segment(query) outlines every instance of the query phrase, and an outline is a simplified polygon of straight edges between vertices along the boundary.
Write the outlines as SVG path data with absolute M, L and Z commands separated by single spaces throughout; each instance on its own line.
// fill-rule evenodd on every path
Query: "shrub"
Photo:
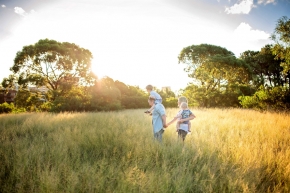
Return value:
M 240 103 L 244 108 L 252 108 L 264 110 L 268 109 L 279 110 L 289 110 L 290 108 L 290 91 L 288 88 L 282 87 L 278 87 L 268 88 L 260 87 L 258 91 L 255 92 L 253 96 L 241 96 L 239 97 Z
M 170 107 L 172 108 L 177 107 L 177 105 L 178 99 L 174 97 L 168 97 L 170 98 L 166 98 L 164 102 L 164 106 L 167 108 Z
M 11 113 L 14 109 L 15 108 L 13 103 L 8 104 L 6 101 L 5 103 L 1 104 L 0 105 L 0 113 Z

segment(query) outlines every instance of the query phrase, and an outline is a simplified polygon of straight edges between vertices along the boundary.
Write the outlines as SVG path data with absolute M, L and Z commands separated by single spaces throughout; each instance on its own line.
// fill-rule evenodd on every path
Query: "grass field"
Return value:
M 0 115 L 0 192 L 109 192 L 178 192 L 182 193 L 193 192 L 290 192 L 290 115 L 274 113 L 263 113 L 251 110 L 233 109 L 192 109 L 197 118 L 192 121 L 192 133 L 187 136 L 184 147 L 178 140 L 174 125 L 167 128 L 164 134 L 162 145 L 152 139 L 151 117 L 144 114 L 142 110 L 128 110 L 116 112 L 84 113 L 62 113 L 58 114 L 42 113 L 36 113 Z M 176 113 L 178 109 L 167 109 L 168 122 Z

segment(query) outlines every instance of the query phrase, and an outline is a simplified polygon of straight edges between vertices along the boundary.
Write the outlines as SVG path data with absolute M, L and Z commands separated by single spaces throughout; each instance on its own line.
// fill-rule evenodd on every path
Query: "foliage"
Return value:
M 44 112 L 46 112 L 51 111 L 52 107 L 52 103 L 50 102 L 44 102 L 38 107 L 39 109 L 39 111 Z
M 67 111 L 85 111 L 89 104 L 89 98 L 85 91 L 85 89 L 83 88 L 74 87 L 68 92 L 58 97 L 53 101 L 50 111 L 56 112 Z
M 251 78 L 251 74 L 248 64 L 243 60 L 236 58 L 233 53 L 221 47 L 207 44 L 202 44 L 200 45 L 194 45 L 184 48 L 179 55 L 179 62 L 183 63 L 187 65 L 185 69 L 189 77 L 193 78 L 193 83 L 186 88 L 184 90 L 182 94 L 189 98 L 190 105 L 203 107 L 226 106 L 238 106 L 238 96 L 243 92 L 240 88 L 245 86 Z M 225 101 L 225 98 L 230 99 Z
M 177 99 L 174 92 L 170 90 L 169 91 L 166 87 L 166 89 L 160 90 L 156 88 L 153 89 L 158 93 L 159 93 L 162 98 L 162 103 L 166 108 L 169 107 L 177 107 Z M 146 105 L 148 106 L 147 100 L 148 98 L 147 96 L 146 101 Z
M 178 56 L 179 62 L 183 63 L 188 66 L 184 70 L 190 74 L 187 75 L 200 83 L 209 90 L 214 90 L 216 87 L 220 87 L 222 84 L 226 84 L 230 82 L 237 82 L 241 83 L 247 81 L 249 77 L 248 76 L 247 68 L 244 68 L 248 65 L 242 60 L 237 59 L 232 52 L 229 51 L 224 48 L 218 46 L 205 44 L 199 45 L 194 45 L 184 48 Z
M 272 38 L 276 43 L 272 50 L 277 59 L 281 60 L 281 66 L 283 67 L 283 71 L 284 73 L 289 75 L 290 71 L 290 35 L 289 37 L 290 31 L 290 18 L 289 20 L 286 16 L 282 16 L 278 21 L 276 25 L 274 33 L 272 34 Z M 290 79 L 289 81 L 289 87 L 290 85 Z
M 279 110 L 285 110 L 290 109 L 290 90 L 285 88 L 286 87 L 274 87 L 266 88 L 262 86 L 253 94 L 255 95 L 251 96 L 241 96 L 239 97 L 240 103 L 244 108 L 252 108 L 264 110 L 270 110 L 268 109 Z
M 261 85 L 266 86 L 274 87 L 277 86 L 283 86 L 288 83 L 287 82 L 287 76 L 286 76 L 282 73 L 283 69 L 280 65 L 281 61 L 282 60 L 276 59 L 275 60 L 275 55 L 273 55 L 272 51 L 273 45 L 266 45 L 259 51 L 246 51 L 241 54 L 240 58 L 244 60 L 249 66 L 249 70 L 251 71 L 252 75 L 252 84 L 258 89 Z
M 189 101 L 189 105 L 193 107 L 223 107 L 221 108 L 228 107 L 239 107 L 240 105 L 238 98 L 240 96 L 246 94 L 250 95 L 254 93 L 256 91 L 255 90 L 248 86 L 242 85 L 237 84 L 237 85 L 234 84 L 226 86 L 220 87 L 223 89 L 213 91 L 208 94 L 206 94 L 205 88 L 192 84 L 190 84 L 183 90 L 182 95 L 186 97 Z
M 10 75 L 6 78 L 3 78 L 2 83 L 1 81 L 1 86 L 4 88 L 13 88 L 15 84 L 16 80 L 16 76 L 14 75 Z
M 143 110 L 129 110 L 118 112 L 79 113 L 26 113 L 14 115 L 0 115 L 0 161 L 1 165 L 0 176 L 0 192 L 123 192 L 233 192 L 289 192 L 290 188 L 289 115 L 278 113 L 261 113 L 256 111 L 241 109 L 192 109 L 197 118 L 192 121 L 192 133 L 186 137 L 184 146 L 177 141 L 177 136 L 174 125 L 167 128 L 164 134 L 162 145 L 152 140 L 151 116 L 144 115 Z M 168 118 L 174 117 L 178 109 L 167 109 Z
M 139 87 L 127 85 L 117 80 L 115 81 L 109 77 L 104 77 L 104 78 L 96 80 L 94 84 L 89 86 L 84 86 L 80 85 L 71 87 L 64 90 L 51 90 L 46 93 L 36 92 L 30 92 L 29 90 L 21 88 L 18 92 L 14 102 L 17 108 L 23 108 L 30 112 L 35 111 L 42 111 L 61 112 L 68 111 L 72 112 L 95 111 L 108 111 L 125 109 L 148 108 L 148 95 L 141 89 Z M 177 100 L 174 93 L 171 91 L 161 91 L 157 90 L 163 98 L 163 104 L 167 107 L 177 107 Z
M 271 37 L 275 41 L 275 45 L 266 45 L 259 51 L 246 51 L 242 53 L 239 59 L 235 58 L 232 52 L 218 46 L 205 44 L 188 46 L 181 51 L 179 55 L 179 62 L 187 65 L 185 69 L 189 77 L 193 78 L 193 82 L 184 89 L 182 94 L 188 98 L 191 106 L 208 107 L 237 107 L 241 105 L 246 108 L 269 109 L 289 109 L 289 100 L 290 76 L 290 48 L 290 40 L 289 36 L 290 28 L 290 21 L 287 17 L 283 17 L 278 20 L 275 30 Z
M 10 104 L 6 102 L 2 104 L 0 104 L 0 114 L 3 113 L 11 113 L 14 109 L 15 108 L 13 103 L 10 103 Z
M 65 90 L 76 84 L 91 84 L 94 79 L 94 77 L 91 71 L 91 61 L 92 55 L 90 51 L 72 43 L 65 42 L 61 43 L 54 40 L 44 39 L 34 44 L 35 45 L 24 46 L 22 50 L 17 53 L 14 60 L 14 64 L 11 68 L 11 71 L 18 77 L 17 82 L 25 88 L 28 84 L 39 86 L 45 85 L 49 90 Z M 5 80 L 9 83 L 9 78 Z
M 137 87 L 129 86 L 119 81 L 115 81 L 112 79 L 108 77 L 104 77 L 104 78 L 96 82 L 95 86 L 90 87 L 90 91 L 92 96 L 91 101 L 92 106 L 96 108 L 98 110 L 116 110 L 124 108 L 139 108 L 147 104 L 147 100 L 144 96 L 140 89 Z
M 115 81 L 109 77 L 104 77 L 103 79 L 97 80 L 94 85 L 87 87 L 77 86 L 79 87 L 74 87 L 66 93 L 63 93 L 56 97 L 56 99 L 52 102 L 51 111 L 55 112 L 68 111 L 107 111 L 125 109 L 143 108 L 148 107 L 147 97 L 143 91 L 137 87 L 126 85 L 119 81 Z
M 121 101 L 122 106 L 127 109 L 131 109 L 144 108 L 148 107 L 148 102 L 146 101 L 149 99 L 145 96 L 122 96 Z
M 24 108 L 19 108 L 15 107 L 13 103 L 9 103 L 5 102 L 5 103 L 0 104 L 0 114 L 7 113 L 11 113 L 15 114 L 18 113 L 22 113 L 26 112 L 26 109 Z
M 168 97 L 170 98 L 165 98 L 165 101 L 163 103 L 165 107 L 170 107 L 168 108 L 172 107 L 171 108 L 177 107 L 178 103 L 178 99 L 175 97 Z
M 276 45 L 266 45 L 259 52 L 249 51 L 244 52 L 240 57 L 248 63 L 252 71 L 253 80 L 249 83 L 256 88 L 256 92 L 252 94 L 244 94 L 239 96 L 240 104 L 245 108 L 252 108 L 266 110 L 272 109 L 277 110 L 285 110 L 290 108 L 289 101 L 289 87 L 290 73 L 283 73 L 283 68 L 279 65 L 284 61 L 280 58 L 278 58 L 272 52 Z
M 92 55 L 90 51 L 72 43 L 65 42 L 61 43 L 54 40 L 45 39 L 39 41 L 33 45 L 25 46 L 17 53 L 12 68 L 13 74 L 2 80 L 2 88 L 14 88 L 17 81 L 21 86 L 20 91 L 15 100 L 15 107 L 29 111 L 50 111 L 54 112 L 69 111 L 106 111 L 126 109 L 148 108 L 148 94 L 138 87 L 127 85 L 120 81 L 107 77 L 98 80 L 91 72 L 91 61 Z M 193 81 L 179 93 L 188 98 L 190 106 L 203 107 L 239 107 L 263 109 L 289 109 L 290 67 L 290 40 L 289 36 L 290 28 L 290 21 L 287 17 L 283 17 L 278 20 L 274 33 L 271 38 L 275 41 L 275 45 L 266 45 L 259 51 L 246 50 L 237 59 L 232 52 L 219 46 L 206 44 L 194 45 L 183 48 L 178 57 L 179 63 L 186 64 L 185 71 Z M 160 90 L 153 88 L 161 95 L 165 107 L 176 107 L 177 99 L 174 92 L 167 90 Z M 46 101 L 42 100 L 44 95 L 39 93 L 28 93 L 23 90 L 28 85 L 45 86 L 51 90 L 45 94 Z
M 47 110 L 47 108 L 42 108 L 43 103 L 45 102 L 43 97 L 44 97 L 42 93 L 38 92 L 30 92 L 29 90 L 25 89 L 20 89 L 17 93 L 17 94 L 14 100 L 15 106 L 18 108 L 23 108 L 27 110 L 28 111 L 34 111 Z

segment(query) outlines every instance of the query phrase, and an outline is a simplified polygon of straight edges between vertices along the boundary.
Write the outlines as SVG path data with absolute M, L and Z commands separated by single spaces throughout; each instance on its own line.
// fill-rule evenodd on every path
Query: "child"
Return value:
M 155 91 L 153 90 L 153 86 L 151 85 L 147 85 L 146 88 L 147 92 L 151 95 L 149 96 L 155 99 L 155 103 L 149 110 L 145 111 L 145 113 L 149 113 L 151 114 L 155 106 L 155 104 L 160 103 L 161 105 L 162 103 L 162 99 L 160 95 Z
M 187 100 L 185 97 L 180 97 L 178 100 L 178 105 L 180 108 L 181 109 L 177 114 L 166 126 L 168 126 L 174 122 L 174 121 L 178 120 L 177 124 L 176 125 L 176 130 L 178 133 L 178 137 L 181 137 L 183 140 L 184 141 L 186 136 L 188 132 L 191 132 L 191 125 L 190 120 L 194 119 L 195 117 L 195 115 L 188 109 Z

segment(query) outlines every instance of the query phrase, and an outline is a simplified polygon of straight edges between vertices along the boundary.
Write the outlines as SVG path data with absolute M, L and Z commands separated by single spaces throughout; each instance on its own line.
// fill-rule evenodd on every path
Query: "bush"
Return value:
M 164 106 L 167 108 L 173 108 L 177 107 L 177 105 L 178 99 L 174 97 L 168 97 L 170 98 L 166 98 L 164 102 Z
M 122 106 L 126 109 L 131 109 L 142 108 L 146 108 L 148 107 L 148 103 L 147 100 L 148 100 L 147 96 L 122 96 L 121 101 Z
M 52 104 L 51 102 L 46 102 L 42 104 L 39 106 L 40 111 L 42 111 L 43 113 L 43 111 L 47 112 L 50 111 Z
M 0 113 L 11 113 L 15 108 L 13 103 L 8 104 L 6 101 L 5 103 L 1 104 L 0 105 Z
M 260 87 L 258 91 L 255 92 L 253 96 L 241 96 L 239 97 L 240 103 L 244 108 L 252 108 L 264 110 L 270 109 L 277 110 L 289 110 L 290 108 L 290 91 L 288 88 L 282 87 L 278 87 L 268 88 Z

